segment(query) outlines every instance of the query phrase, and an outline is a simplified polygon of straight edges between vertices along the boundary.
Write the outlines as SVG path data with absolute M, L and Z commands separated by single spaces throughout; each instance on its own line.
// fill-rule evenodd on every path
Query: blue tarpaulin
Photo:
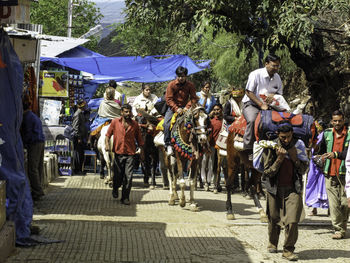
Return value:
M 14 50 L 6 33 L 0 27 L 0 109 L 0 180 L 6 180 L 6 197 L 7 201 L 6 216 L 8 220 L 14 221 L 16 230 L 16 244 L 26 244 L 27 240 L 30 236 L 30 226 L 33 214 L 33 206 L 28 179 L 25 174 L 24 163 L 23 146 L 20 134 L 20 128 L 23 114 L 21 97 L 23 88 L 23 73 L 22 66 Z
M 184 55 L 170 55 L 168 56 L 158 56 L 136 57 L 103 57 L 57 58 L 48 58 L 42 57 L 40 62 L 50 61 L 62 66 L 72 68 L 78 70 L 87 72 L 95 75 L 95 80 L 89 81 L 92 83 L 105 83 L 112 79 L 119 81 L 150 82 L 160 82 L 172 80 L 176 77 L 175 71 L 178 66 L 182 66 L 188 68 L 188 74 L 196 73 L 208 67 L 210 61 L 201 61 L 201 63 L 197 64 L 189 57 Z
M 74 48 L 64 52 L 58 55 L 57 57 L 64 58 L 74 58 L 91 57 L 104 57 L 104 56 L 98 53 L 92 51 L 88 49 L 81 46 L 78 46 Z

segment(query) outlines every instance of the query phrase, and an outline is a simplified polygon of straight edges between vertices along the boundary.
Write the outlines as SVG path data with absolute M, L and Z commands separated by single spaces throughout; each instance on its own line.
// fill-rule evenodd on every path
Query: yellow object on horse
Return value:
M 112 122 L 110 121 L 106 121 L 105 123 L 100 126 L 90 133 L 91 136 L 96 136 L 101 131 L 103 127 L 108 125 Z
M 157 124 L 156 129 L 158 131 L 163 131 L 164 129 L 163 125 L 164 123 L 164 119 L 163 119 Z M 171 131 L 174 124 L 175 124 L 176 120 L 178 114 L 176 113 L 174 113 L 173 118 L 172 116 L 170 129 Z
M 158 131 L 162 131 L 165 129 L 163 127 L 164 119 L 163 119 L 157 124 L 156 129 Z
M 170 130 L 172 130 L 172 128 L 176 121 L 178 113 L 176 113 L 178 112 L 174 113 L 173 118 L 172 116 L 171 123 Z

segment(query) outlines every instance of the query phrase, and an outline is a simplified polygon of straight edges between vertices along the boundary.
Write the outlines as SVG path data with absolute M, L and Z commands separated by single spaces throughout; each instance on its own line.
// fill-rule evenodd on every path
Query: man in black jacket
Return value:
M 82 167 L 84 160 L 84 152 L 86 143 L 88 136 L 88 131 L 85 123 L 86 121 L 85 114 L 84 116 L 84 111 L 86 107 L 86 102 L 83 100 L 79 100 L 77 104 L 78 110 L 74 113 L 73 118 L 72 124 L 73 132 L 73 173 L 77 175 L 84 175 L 86 174 L 82 171 Z
M 285 230 L 285 238 L 282 257 L 293 262 L 299 258 L 294 253 L 295 245 L 298 235 L 298 223 L 300 219 L 303 206 L 301 193 L 302 189 L 302 174 L 307 170 L 308 161 L 305 150 L 305 146 L 302 141 L 293 138 L 293 127 L 288 123 L 283 123 L 278 129 L 278 138 L 274 141 L 276 145 L 274 149 L 270 148 L 265 148 L 262 156 L 264 164 L 263 182 L 267 191 L 267 214 L 269 219 L 268 228 L 268 234 L 269 238 L 268 251 L 271 253 L 277 253 L 277 247 L 282 224 Z

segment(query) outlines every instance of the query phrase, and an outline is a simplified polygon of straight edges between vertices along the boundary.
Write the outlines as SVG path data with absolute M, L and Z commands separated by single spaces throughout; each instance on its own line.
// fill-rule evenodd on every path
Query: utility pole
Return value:
M 72 28 L 72 24 L 73 8 L 73 0 L 68 0 L 68 22 L 67 33 L 67 37 L 71 37 Z

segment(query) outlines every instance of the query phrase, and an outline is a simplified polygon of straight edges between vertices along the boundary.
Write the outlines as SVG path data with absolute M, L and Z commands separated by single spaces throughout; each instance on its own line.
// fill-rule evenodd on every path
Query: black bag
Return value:
M 165 116 L 165 114 L 168 108 L 168 105 L 166 104 L 165 95 L 163 95 L 160 100 L 155 103 L 154 106 L 159 113 L 160 114 L 163 116 Z

